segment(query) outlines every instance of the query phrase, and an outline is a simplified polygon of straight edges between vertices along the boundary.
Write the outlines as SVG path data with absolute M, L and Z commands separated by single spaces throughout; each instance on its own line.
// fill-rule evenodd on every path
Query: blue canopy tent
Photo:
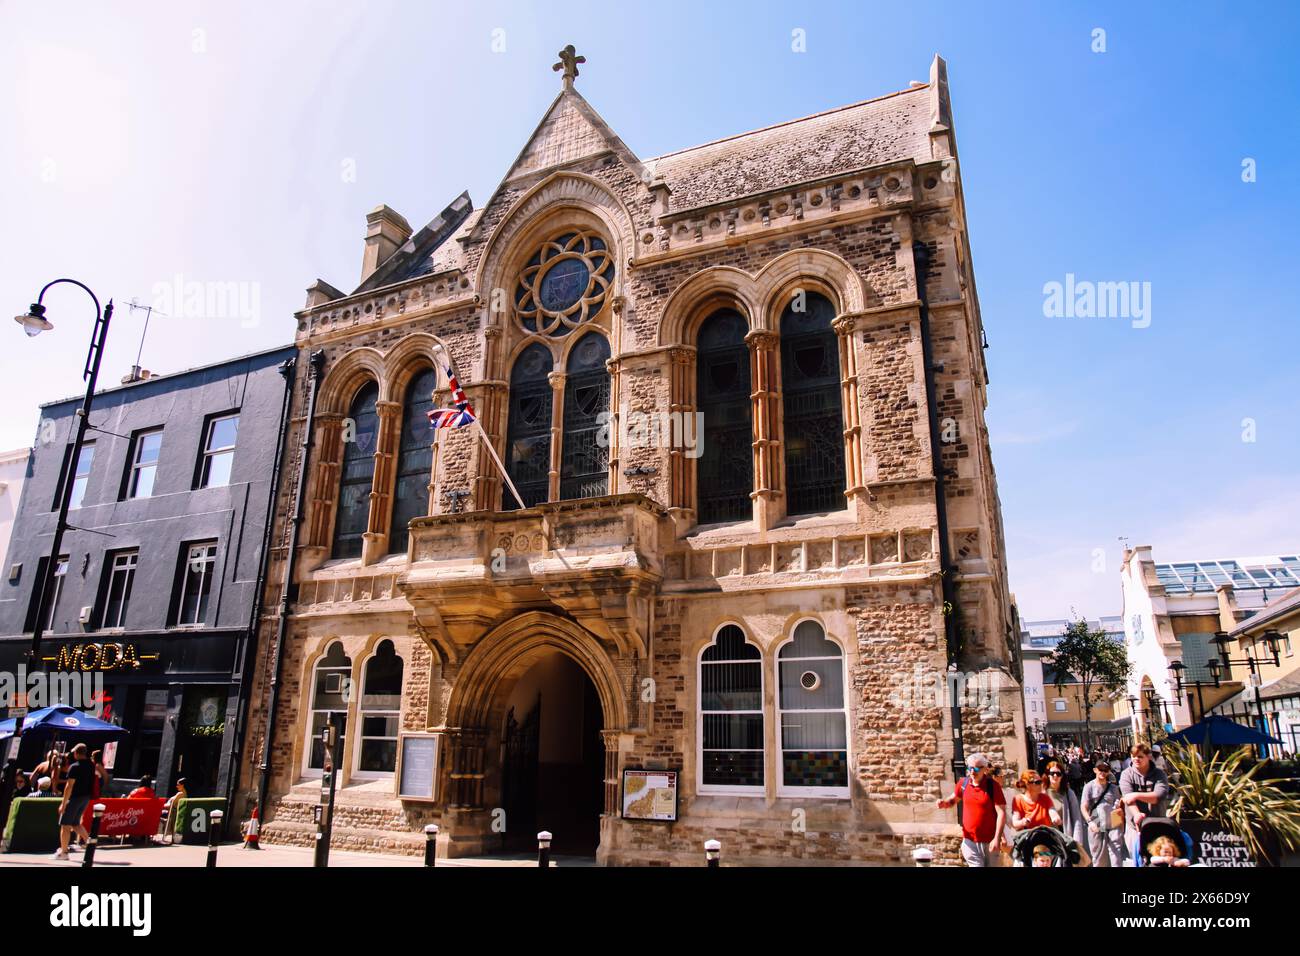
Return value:
M 117 740 L 129 735 L 129 731 L 115 724 L 110 723 L 66 705 L 60 705 L 34 710 L 24 717 L 22 734 L 24 738 L 54 736 L 82 737 L 97 741 Z M 0 722 L 0 740 L 6 740 L 14 736 L 15 718 Z
M 1253 746 L 1283 743 L 1277 738 L 1223 716 L 1211 714 L 1199 722 L 1168 736 L 1169 741 L 1198 745 L 1223 746 Z

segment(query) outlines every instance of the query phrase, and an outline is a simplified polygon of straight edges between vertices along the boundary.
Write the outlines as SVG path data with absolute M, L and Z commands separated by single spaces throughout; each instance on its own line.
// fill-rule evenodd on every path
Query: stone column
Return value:
M 504 437 L 508 390 L 507 383 L 496 380 L 477 384 L 473 394 L 465 390 L 476 412 L 484 434 L 504 460 Z M 487 449 L 482 447 L 482 439 L 474 434 L 470 425 L 478 467 L 470 481 L 471 500 L 462 505 L 462 510 L 496 510 L 504 495 L 509 496 L 509 491 L 503 491 L 504 483 Z
M 846 497 L 853 500 L 861 497 L 864 491 L 861 429 L 858 393 L 858 369 L 854 335 L 856 320 L 851 316 L 841 316 L 831 324 L 838 337 L 841 375 L 841 395 L 843 411 L 846 470 Z
M 780 410 L 778 385 L 779 379 L 779 338 L 775 332 L 756 329 L 744 338 L 750 350 L 753 436 L 754 500 L 754 516 L 760 530 L 767 530 L 780 518 L 782 509 L 781 466 L 781 443 L 779 437 Z
M 610 403 L 607 412 L 608 416 L 607 431 L 609 450 L 607 462 L 607 487 L 610 495 L 619 493 L 622 480 L 620 465 L 621 448 L 619 442 L 620 421 L 621 413 L 620 403 L 621 385 L 621 364 L 619 359 L 612 358 L 605 361 L 606 371 L 610 379 Z
M 302 427 L 316 427 L 314 459 L 311 463 L 309 481 L 309 513 L 305 517 L 306 532 L 303 547 L 327 552 L 330 546 L 330 530 L 335 506 L 338 498 L 341 462 L 343 453 L 342 436 L 343 415 L 336 413 L 317 414 L 314 426 L 309 422 Z
M 395 465 L 400 438 L 401 403 L 389 401 L 380 401 L 375 404 L 378 422 L 370 498 L 367 531 L 363 534 L 362 564 L 373 564 L 385 556 L 389 539 L 389 525 L 391 520 L 393 488 L 395 480 Z
M 564 401 L 566 373 L 558 371 L 553 371 L 548 374 L 548 380 L 553 390 L 552 407 L 552 419 L 548 500 L 555 501 L 560 499 L 560 477 L 562 458 Z
M 696 365 L 696 349 L 682 345 L 669 350 L 669 387 L 670 415 L 681 421 L 683 438 L 698 445 L 703 436 L 695 434 L 695 410 L 694 381 Z M 670 498 L 669 513 L 680 533 L 695 523 L 697 495 L 696 482 L 696 459 L 687 457 L 685 448 L 672 447 L 669 454 L 670 462 L 669 489 Z
M 601 730 L 601 736 L 605 751 L 604 790 L 604 806 L 603 813 L 608 816 L 618 817 L 621 813 L 619 802 L 620 785 L 619 776 L 620 730 Z

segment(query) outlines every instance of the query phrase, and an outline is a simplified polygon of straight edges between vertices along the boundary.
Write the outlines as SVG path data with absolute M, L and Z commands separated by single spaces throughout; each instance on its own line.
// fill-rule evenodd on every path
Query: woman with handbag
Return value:
M 1081 803 L 1082 814 L 1087 821 L 1089 847 L 1094 867 L 1121 867 L 1125 856 L 1123 839 L 1125 824 L 1125 817 L 1120 789 L 1114 781 L 1110 762 L 1098 759 L 1094 768 L 1094 779 L 1083 787 Z

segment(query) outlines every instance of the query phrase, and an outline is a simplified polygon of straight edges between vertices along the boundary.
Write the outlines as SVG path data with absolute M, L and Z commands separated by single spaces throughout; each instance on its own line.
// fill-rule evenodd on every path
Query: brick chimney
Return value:
M 367 227 L 361 279 L 362 283 L 411 236 L 412 230 L 404 217 L 386 205 L 380 205 L 366 215 Z

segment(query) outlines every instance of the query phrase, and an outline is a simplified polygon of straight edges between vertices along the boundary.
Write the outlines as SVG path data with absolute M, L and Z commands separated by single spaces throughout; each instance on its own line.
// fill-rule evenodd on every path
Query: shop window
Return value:
M 702 792 L 761 792 L 764 784 L 764 730 L 762 661 L 759 649 L 747 641 L 740 627 L 729 623 L 719 629 L 712 643 L 704 649 L 699 663 L 700 707 L 700 779 Z
M 745 340 L 748 325 L 743 316 L 730 308 L 713 313 L 701 326 L 697 338 L 696 376 L 697 410 L 703 420 L 702 450 L 697 465 L 698 522 L 702 524 L 752 519 L 753 450 L 750 360 Z
M 820 294 L 805 292 L 784 309 L 780 320 L 783 429 L 788 514 L 797 515 L 844 510 L 845 500 L 844 426 L 843 422 L 838 339 L 831 326 L 834 316 L 834 305 Z
M 778 653 L 778 708 L 781 731 L 782 789 L 802 794 L 847 796 L 849 766 L 845 704 L 843 652 L 838 644 L 828 638 L 820 624 L 807 619 L 796 626 L 792 638 Z
M 329 647 L 326 654 L 317 662 L 313 677 L 308 746 L 308 770 L 322 771 L 325 766 L 325 751 L 321 740 L 322 732 L 329 724 L 331 717 L 335 720 L 342 746 L 346 745 L 346 729 L 348 702 L 351 696 L 351 659 L 345 654 L 341 642 L 334 641 Z
M 368 530 L 370 497 L 372 492 L 378 422 L 376 407 L 379 387 L 372 382 L 362 388 L 353 401 L 349 413 L 352 425 L 350 430 L 345 427 L 338 510 L 333 551 L 334 558 L 354 558 L 361 556 L 364 533 Z
M 389 553 L 407 552 L 410 520 L 428 515 L 429 485 L 431 478 L 434 432 L 427 415 L 433 406 L 433 393 L 437 386 L 436 372 L 431 368 L 417 375 L 407 388 L 402 414 L 401 442 L 398 455 L 396 483 L 389 540 Z
M 396 653 L 392 640 L 383 640 L 365 667 L 359 704 L 361 729 L 358 745 L 356 772 L 358 776 L 392 774 L 396 764 L 403 672 L 403 661 Z

